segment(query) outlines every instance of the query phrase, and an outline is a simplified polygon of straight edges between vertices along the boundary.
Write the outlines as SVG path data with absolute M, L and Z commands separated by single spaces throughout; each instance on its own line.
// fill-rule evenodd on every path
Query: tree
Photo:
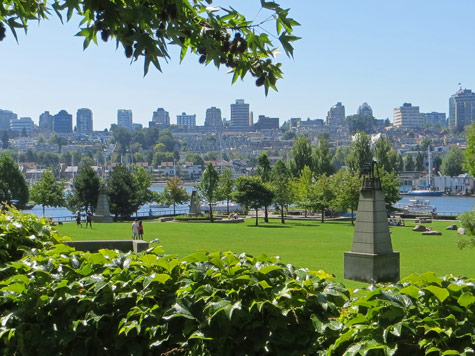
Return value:
M 61 136 L 55 135 L 49 139 L 49 143 L 58 145 L 58 154 L 61 154 L 62 148 L 63 146 L 67 145 L 68 142 L 66 138 Z
M 167 184 L 162 194 L 162 199 L 165 203 L 169 205 L 173 205 L 174 216 L 176 213 L 176 205 L 181 204 L 189 200 L 190 197 L 185 188 L 182 187 L 183 183 L 178 177 L 172 177 L 167 179 L 166 184 Z
M 376 120 L 374 117 L 367 115 L 351 115 L 353 116 L 348 116 L 346 119 L 346 123 L 347 123 L 351 134 L 353 134 L 359 131 L 365 132 L 366 133 L 370 133 L 374 132 L 374 127 L 376 124 Z
M 473 123 L 470 127 L 467 133 L 466 138 L 467 146 L 465 152 L 465 163 L 463 164 L 463 168 L 468 172 L 471 177 L 475 177 L 475 123 Z
M 352 174 L 348 169 L 342 168 L 337 172 L 333 178 L 334 196 L 334 207 L 339 211 L 345 211 L 350 210 L 352 218 L 351 220 L 353 226 L 354 222 L 353 213 L 357 210 L 358 206 L 360 191 L 361 191 L 362 179 L 358 174 Z
M 290 171 L 282 160 L 278 160 L 272 169 L 270 176 L 271 180 L 272 191 L 274 195 L 274 203 L 279 207 L 281 215 L 281 223 L 285 225 L 284 212 L 285 208 L 293 201 L 293 192 L 290 179 L 291 179 L 291 175 Z
M 307 166 L 313 171 L 313 167 L 312 148 L 309 140 L 304 136 L 298 136 L 293 145 L 291 153 L 292 154 L 292 158 L 290 162 L 290 166 L 293 177 L 300 177 L 301 172 L 304 167 Z
M 414 161 L 411 154 L 410 156 L 409 153 L 406 157 L 404 165 L 404 170 L 407 171 L 414 171 L 415 166 Z
M 116 147 L 116 151 L 120 153 L 118 154 L 124 155 L 126 154 L 130 146 L 132 138 L 132 135 L 130 131 L 126 128 L 121 126 L 113 125 L 111 129 Z
M 248 209 L 250 208 L 255 210 L 256 221 L 255 225 L 258 226 L 258 210 L 263 206 L 269 205 L 272 203 L 273 195 L 272 191 L 267 184 L 263 183 L 260 177 L 239 176 L 236 182 L 236 190 L 233 195 L 235 201 L 244 206 Z
M 451 177 L 460 175 L 463 172 L 464 154 L 460 148 L 456 147 L 452 147 L 442 160 L 441 169 L 442 174 L 447 176 L 451 176 Z
M 325 210 L 332 206 L 332 202 L 334 198 L 334 192 L 332 186 L 332 180 L 324 174 L 317 178 L 316 184 L 313 187 L 312 192 L 312 207 L 316 210 L 321 212 L 321 222 L 324 223 L 325 219 Z
M 294 195 L 297 201 L 297 205 L 305 210 L 305 218 L 307 215 L 307 211 L 313 207 L 313 200 L 312 190 L 314 182 L 313 174 L 309 167 L 305 166 L 302 170 L 299 178 L 293 182 L 292 187 L 293 185 Z
M 346 159 L 350 152 L 350 147 L 348 146 L 338 146 L 332 158 L 332 164 L 335 170 L 338 170 L 343 167 L 346 163 Z
M 396 167 L 396 171 L 398 172 L 400 172 L 404 171 L 404 161 L 402 155 L 398 154 L 397 156 Z
M 8 133 L 5 129 L 5 131 L 3 131 L 2 138 L 2 149 L 4 149 L 4 150 L 8 148 L 9 142 L 9 138 Z
M 226 200 L 227 206 L 227 215 L 229 215 L 229 203 L 232 198 L 232 194 L 234 187 L 233 172 L 228 168 L 223 169 L 219 178 L 217 197 L 218 200 Z
M 250 21 L 233 8 L 218 7 L 210 6 L 211 1 L 193 1 L 189 0 L 153 2 L 134 1 L 117 4 L 113 2 L 67 1 L 54 0 L 51 2 L 31 0 L 15 0 L 3 4 L 0 20 L 0 40 L 4 38 L 5 26 L 9 26 L 16 39 L 16 28 L 27 28 L 29 20 L 45 20 L 55 13 L 62 19 L 64 15 L 68 21 L 74 16 L 80 17 L 82 26 L 78 36 L 84 37 L 84 48 L 87 48 L 91 41 L 97 43 L 97 37 L 101 37 L 104 42 L 115 38 L 117 46 L 122 45 L 126 56 L 135 62 L 139 57 L 144 57 L 144 72 L 147 73 L 151 63 L 161 72 L 161 62 L 170 60 L 169 46 L 177 46 L 180 50 L 180 61 L 190 52 L 199 56 L 199 62 L 206 65 L 213 63 L 217 68 L 224 64 L 233 74 L 233 82 L 249 74 L 256 78 L 256 86 L 264 86 L 266 94 L 269 88 L 276 89 L 275 85 L 277 80 L 282 77 L 281 64 L 273 61 L 279 46 L 288 57 L 293 57 L 292 43 L 300 38 L 293 35 L 293 27 L 300 25 L 289 16 L 289 10 L 281 8 L 275 1 L 261 1 L 263 21 L 260 16 Z M 268 26 L 267 22 L 272 22 L 275 26 Z M 47 9 L 48 4 L 54 11 Z
M 318 145 L 315 148 L 313 156 L 314 168 L 314 174 L 319 175 L 326 174 L 328 177 L 334 173 L 334 167 L 332 163 L 332 155 L 330 151 L 330 145 L 329 140 L 323 135 L 319 137 Z
M 45 215 L 45 206 L 54 207 L 63 206 L 65 201 L 64 198 L 64 182 L 57 182 L 53 174 L 49 171 L 45 171 L 42 176 L 38 183 L 33 186 L 30 192 L 30 196 L 32 201 L 43 206 L 43 218 Z
M 267 153 L 263 152 L 259 155 L 258 162 L 258 166 L 257 170 L 258 174 L 261 178 L 264 183 L 268 183 L 270 180 L 271 166 L 268 157 Z M 264 220 L 267 224 L 268 222 L 268 205 L 264 206 Z
M 150 202 L 154 201 L 154 196 L 153 192 L 149 189 L 152 183 L 150 174 L 142 167 L 134 167 L 135 171 L 133 175 L 134 180 L 135 194 L 135 204 L 138 208 L 143 205 Z
M 208 201 L 210 222 L 213 222 L 213 214 L 212 205 L 216 202 L 219 177 L 218 173 L 215 169 L 211 163 L 209 163 L 204 171 L 200 182 L 198 185 L 198 189 L 202 197 L 203 197 Z
M 392 147 L 391 141 L 387 139 L 382 137 L 376 141 L 374 148 L 374 156 L 380 167 L 389 172 L 394 169 L 390 161 L 390 154 Z
M 472 212 L 466 212 L 458 216 L 458 220 L 460 221 L 461 225 L 466 231 L 468 238 L 466 238 L 463 236 L 459 236 L 459 239 L 457 241 L 457 246 L 461 249 L 469 247 L 475 248 L 475 212 L 471 211 Z
M 370 146 L 370 140 L 368 136 L 363 132 L 359 131 L 353 137 L 353 141 L 350 146 L 350 152 L 346 160 L 347 165 L 352 173 L 361 172 L 363 171 L 363 166 L 373 161 L 373 157 Z
M 415 170 L 420 172 L 424 170 L 424 160 L 423 156 L 421 152 L 418 152 L 416 157 L 415 164 Z
M 80 170 L 78 175 L 73 179 L 73 191 L 67 198 L 67 205 L 70 210 L 73 211 L 80 209 L 87 211 L 91 210 L 94 211 L 97 203 L 100 189 L 100 179 L 96 172 L 89 166 L 83 166 Z
M 400 187 L 400 180 L 398 175 L 394 172 L 388 172 L 384 170 L 379 170 L 382 189 L 383 189 L 385 197 L 385 202 L 387 211 L 393 211 L 393 204 L 397 203 L 401 198 L 399 189 Z
M 440 171 L 442 163 L 442 160 L 440 156 L 439 155 L 435 155 L 433 159 L 433 168 L 432 168 L 435 173 L 436 171 L 436 173 Z M 465 165 L 464 164 L 464 169 L 467 169 Z M 465 155 L 465 160 L 467 159 Z
M 117 217 L 119 216 L 123 219 L 131 216 L 138 208 L 140 206 L 136 198 L 136 183 L 132 174 L 124 165 L 119 165 L 114 168 L 109 177 L 107 184 L 107 189 L 106 189 L 110 204 L 110 211 Z
M 17 201 L 15 204 L 21 209 L 28 203 L 29 195 L 28 186 L 23 175 L 20 171 L 17 164 L 13 161 L 11 157 L 6 154 L 0 154 L 0 202 L 6 202 Z

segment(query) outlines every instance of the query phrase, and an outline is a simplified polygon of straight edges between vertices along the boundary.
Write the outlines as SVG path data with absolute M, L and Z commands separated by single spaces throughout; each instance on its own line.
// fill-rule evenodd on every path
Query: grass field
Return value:
M 212 252 L 230 250 L 236 253 L 244 252 L 254 255 L 265 254 L 271 256 L 280 256 L 283 263 L 314 269 L 322 269 L 337 276 L 336 280 L 344 283 L 349 287 L 357 287 L 359 283 L 343 280 L 343 252 L 351 250 L 354 227 L 348 222 L 289 221 L 283 226 L 279 220 L 270 220 L 270 223 L 254 227 L 255 219 L 247 219 L 245 223 L 237 224 L 185 223 L 161 223 L 157 221 L 144 221 L 145 240 L 152 240 L 159 237 L 160 243 L 168 253 L 183 257 L 202 248 Z M 409 221 L 407 227 L 390 227 L 393 249 L 401 254 L 401 278 L 414 272 L 420 273 L 432 271 L 439 275 L 452 274 L 460 276 L 475 277 L 475 249 L 459 250 L 456 245 L 457 231 L 448 231 L 444 229 L 454 222 L 435 222 L 429 225 L 442 232 L 443 236 L 422 236 L 421 233 L 410 231 L 414 224 Z M 104 239 L 131 239 L 131 223 L 94 224 L 93 229 L 78 228 L 75 223 L 66 223 L 58 228 L 59 234 L 69 236 L 75 240 Z

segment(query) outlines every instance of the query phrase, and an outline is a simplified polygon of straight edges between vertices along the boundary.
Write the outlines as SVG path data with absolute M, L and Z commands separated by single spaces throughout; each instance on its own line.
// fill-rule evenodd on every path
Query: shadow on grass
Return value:
M 256 226 L 255 224 L 253 225 L 247 225 L 247 227 L 251 227 L 264 228 L 290 228 L 290 226 L 282 225 L 267 225 L 264 223 L 265 224 L 260 224 Z
M 286 222 L 286 225 L 289 225 L 301 227 L 317 227 L 322 225 L 320 224 L 312 223 L 304 222 L 306 223 L 290 222 Z

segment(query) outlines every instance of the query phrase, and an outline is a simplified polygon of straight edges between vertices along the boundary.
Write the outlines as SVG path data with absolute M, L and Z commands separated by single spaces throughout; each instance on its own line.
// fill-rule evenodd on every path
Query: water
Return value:
M 424 197 L 404 196 L 394 207 L 402 207 L 407 205 L 411 199 L 416 199 L 429 200 L 431 206 L 436 207 L 438 215 L 452 216 L 456 216 L 464 212 L 472 211 L 475 203 L 475 197 L 453 197 L 449 196 L 433 197 Z

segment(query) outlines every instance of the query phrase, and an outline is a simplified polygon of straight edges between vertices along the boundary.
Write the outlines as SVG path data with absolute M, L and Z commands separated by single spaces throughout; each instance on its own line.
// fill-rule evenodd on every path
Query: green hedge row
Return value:
M 59 237 L 43 222 L 31 216 L 9 211 L 1 217 L 0 244 L 10 246 L 10 261 L 1 264 L 0 301 L 0 352 L 4 355 L 245 355 L 473 355 L 475 340 L 475 280 L 447 276 L 439 279 L 432 273 L 410 276 L 396 284 L 376 285 L 351 292 L 342 285 L 331 281 L 331 276 L 321 271 L 312 271 L 282 264 L 277 258 L 242 254 L 197 252 L 184 258 L 168 255 L 158 246 L 138 255 L 102 250 L 98 253 L 83 253 L 56 242 Z M 44 248 L 31 245 L 31 241 L 43 244 Z M 36 234 L 26 229 L 36 226 Z

